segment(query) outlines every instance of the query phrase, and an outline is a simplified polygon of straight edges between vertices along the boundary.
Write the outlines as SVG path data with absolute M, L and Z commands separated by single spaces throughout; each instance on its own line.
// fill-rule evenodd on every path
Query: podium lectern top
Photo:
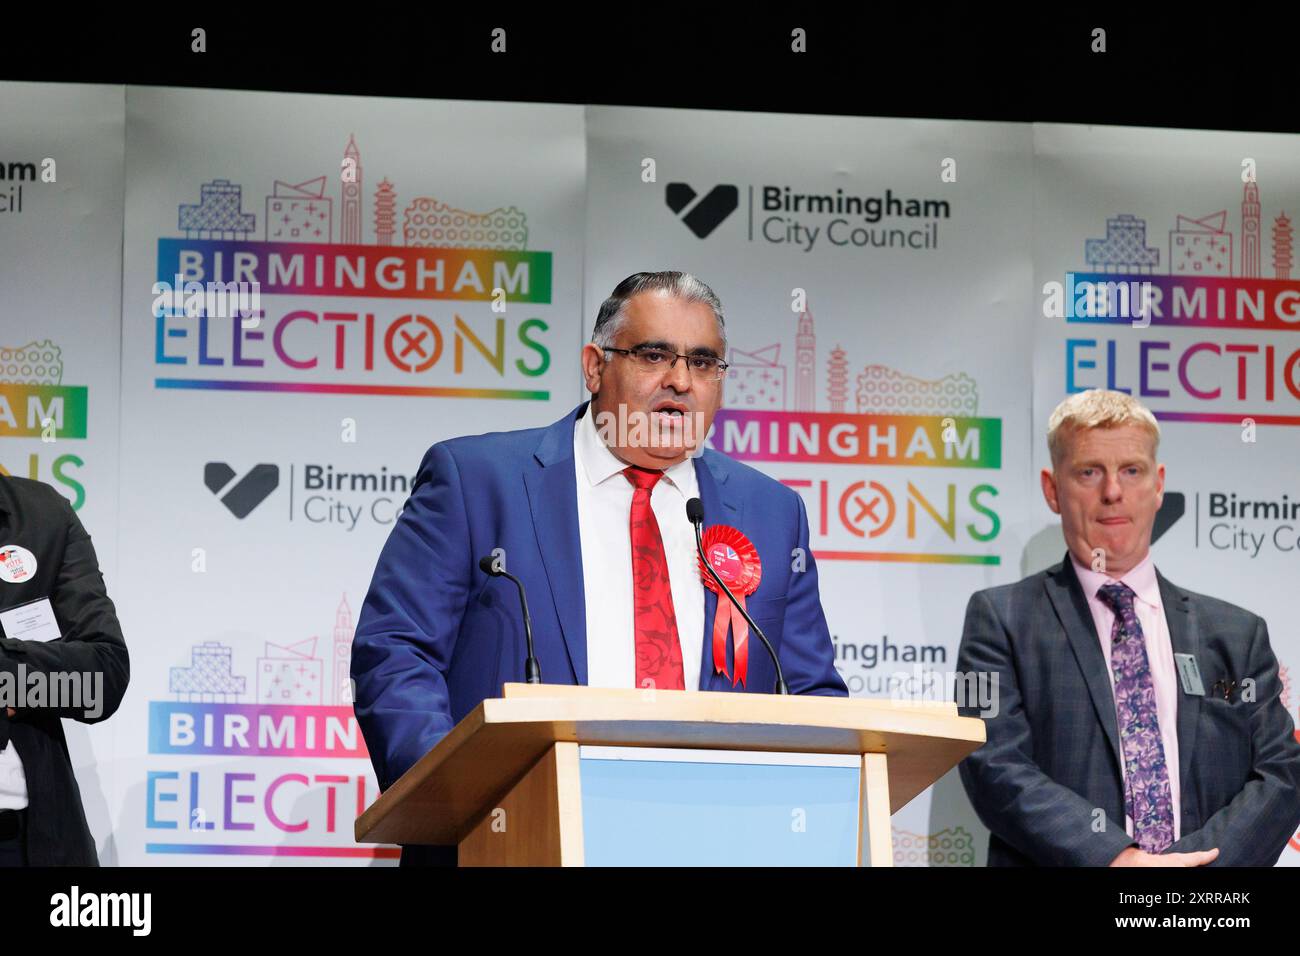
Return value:
M 383 794 L 354 824 L 357 842 L 411 844 L 458 844 L 488 808 L 504 796 L 556 743 L 818 753 L 888 755 L 889 813 L 898 810 L 986 740 L 983 720 L 958 716 L 955 703 L 896 701 L 803 695 L 783 696 L 742 693 L 592 688 L 588 686 L 505 684 L 502 698 L 485 700 Z

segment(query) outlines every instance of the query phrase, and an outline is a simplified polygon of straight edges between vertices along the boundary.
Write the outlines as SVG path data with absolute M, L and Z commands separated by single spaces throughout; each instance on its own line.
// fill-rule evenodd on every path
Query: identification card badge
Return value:
M 42 598 L 0 611 L 0 624 L 6 638 L 47 642 L 62 637 L 49 598 Z
M 1193 696 L 1205 696 L 1205 691 L 1197 662 L 1193 654 L 1176 653 L 1174 657 L 1184 693 Z
M 20 546 L 11 544 L 0 546 L 0 581 L 12 584 L 21 584 L 30 581 L 35 574 L 37 566 L 35 555 L 29 550 Z

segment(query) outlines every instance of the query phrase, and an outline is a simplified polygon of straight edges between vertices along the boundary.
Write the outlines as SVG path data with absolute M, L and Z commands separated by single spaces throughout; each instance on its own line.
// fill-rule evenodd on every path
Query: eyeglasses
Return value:
M 607 347 L 602 351 L 622 354 L 632 358 L 638 368 L 649 371 L 674 368 L 678 359 L 685 359 L 689 374 L 693 377 L 697 376 L 703 381 L 718 381 L 722 378 L 729 364 L 715 357 L 706 355 L 685 355 L 661 349 L 649 348 L 626 349 Z

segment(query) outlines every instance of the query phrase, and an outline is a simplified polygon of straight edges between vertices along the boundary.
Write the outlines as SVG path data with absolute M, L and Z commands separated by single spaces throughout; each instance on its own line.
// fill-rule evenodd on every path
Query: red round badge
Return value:
M 743 609 L 746 596 L 755 593 L 761 580 L 761 563 L 755 546 L 742 532 L 729 526 L 715 525 L 703 531 L 702 546 L 709 566 L 697 554 L 697 561 L 704 584 L 718 595 L 712 634 L 712 647 L 715 672 L 728 676 L 726 661 L 726 636 L 731 631 L 734 669 L 733 688 L 736 683 L 744 684 L 747 678 L 748 650 L 748 624 L 740 613 L 732 616 L 732 606 L 708 571 L 710 566 L 737 598 Z
M 702 538 L 703 550 L 713 568 L 731 590 L 739 596 L 755 593 L 761 579 L 761 563 L 755 546 L 742 532 L 729 526 L 715 525 L 705 529 Z M 716 583 L 708 573 L 703 561 L 697 556 L 697 561 L 704 584 L 716 593 L 720 593 Z

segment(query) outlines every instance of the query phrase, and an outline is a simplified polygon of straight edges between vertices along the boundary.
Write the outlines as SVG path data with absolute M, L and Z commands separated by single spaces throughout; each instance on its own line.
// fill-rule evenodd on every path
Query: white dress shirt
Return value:
M 627 466 L 612 453 L 598 433 L 590 406 L 575 423 L 574 448 L 578 513 L 586 615 L 589 686 L 635 688 L 635 645 L 630 520 L 634 487 L 622 472 Z M 693 459 L 689 457 L 666 470 L 651 492 L 651 505 L 663 540 L 682 656 L 684 687 L 688 690 L 699 690 L 704 620 L 704 587 L 700 577 L 693 527 L 686 516 L 686 502 L 699 494 Z
M 0 752 L 0 810 L 21 809 L 28 806 L 28 793 L 23 764 L 11 739 L 4 750 Z
M 1180 839 L 1181 828 L 1180 795 L 1180 765 L 1177 732 L 1178 681 L 1171 640 L 1152 557 L 1148 551 L 1147 556 L 1118 580 L 1083 565 L 1071 556 L 1076 572 L 1088 601 L 1104 657 L 1113 695 L 1114 691 L 1114 676 L 1111 664 L 1112 651 L 1111 634 L 1116 613 L 1096 594 L 1101 587 L 1116 580 L 1126 585 L 1135 592 L 1134 609 L 1142 629 L 1156 702 L 1157 718 L 1169 782 L 1173 820 L 1174 842 Z M 1133 836 L 1133 820 L 1126 815 L 1126 832 Z M 1121 756 L 1122 779 L 1127 780 Z M 1122 747 L 1122 727 L 1118 728 Z

